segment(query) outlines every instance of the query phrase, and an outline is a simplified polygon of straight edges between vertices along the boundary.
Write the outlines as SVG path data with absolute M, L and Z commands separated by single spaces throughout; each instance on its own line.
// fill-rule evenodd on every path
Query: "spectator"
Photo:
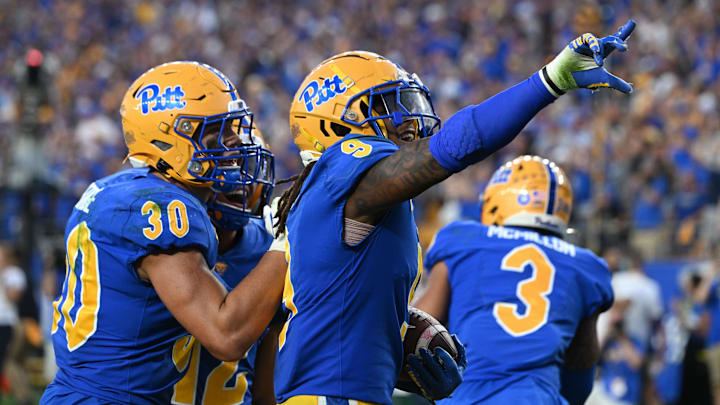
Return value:
M 720 113 L 720 2 L 667 0 L 625 1 L 575 1 L 491 0 L 486 2 L 421 0 L 410 3 L 398 0 L 303 0 L 299 2 L 135 0 L 128 2 L 66 0 L 61 2 L 5 0 L 0 18 L 0 66 L 6 74 L 0 76 L 0 235 L 17 242 L 23 226 L 24 207 L 12 182 L 25 167 L 39 168 L 38 180 L 52 187 L 48 203 L 38 209 L 39 226 L 34 232 L 42 242 L 62 234 L 69 209 L 90 182 L 122 166 L 121 133 L 106 120 L 116 118 L 119 101 L 130 80 L 150 66 L 171 60 L 199 59 L 218 67 L 239 82 L 240 91 L 255 108 L 256 118 L 275 154 L 279 179 L 298 172 L 300 165 L 286 124 L 291 96 L 305 73 L 325 57 L 349 49 L 368 49 L 398 60 L 408 70 L 423 71 L 439 115 L 445 119 L 464 104 L 477 103 L 528 74 L 552 52 L 582 32 L 609 32 L 632 15 L 639 25 L 631 41 L 632 51 L 613 60 L 612 71 L 635 82 L 631 98 L 583 91 L 563 97 L 534 119 L 512 145 L 487 160 L 486 167 L 495 167 L 511 155 L 536 154 L 552 158 L 573 174 L 577 212 L 573 213 L 578 242 L 598 252 L 630 244 L 650 260 L 677 256 L 689 260 L 703 259 L 708 246 L 720 240 Z M 491 174 L 483 164 L 415 199 L 420 235 L 430 235 L 447 220 L 477 215 L 477 197 Z M 43 51 L 50 104 L 36 112 L 41 134 L 38 147 L 28 148 L 27 139 L 19 135 L 26 51 L 32 46 Z
M 610 310 L 600 316 L 598 320 L 598 335 L 602 346 L 612 343 L 609 347 L 614 348 L 625 354 L 618 364 L 611 362 L 615 366 L 608 368 L 614 372 L 634 370 L 634 361 L 628 360 L 635 357 L 628 355 L 631 348 L 641 354 L 640 374 L 643 400 L 653 400 L 655 394 L 648 368 L 653 350 L 651 339 L 658 330 L 663 311 L 659 285 L 645 274 L 642 267 L 643 262 L 639 253 L 631 249 L 625 252 L 626 256 L 619 259 L 612 258 L 610 269 L 613 273 L 612 284 L 615 295 L 615 302 Z M 628 392 L 617 389 L 614 393 L 615 399 L 620 399 Z M 613 393 L 612 389 L 606 392 Z M 622 395 L 618 394 L 623 391 Z
M 635 405 L 641 401 L 643 392 L 642 377 L 642 368 L 646 351 L 646 346 L 636 339 L 631 338 L 625 333 L 622 320 L 618 319 L 611 327 L 610 332 L 606 337 L 601 353 L 600 367 L 601 371 L 600 378 L 587 402 L 588 405 Z
M 705 304 L 708 293 L 708 285 L 711 281 L 709 277 L 705 277 L 698 269 L 691 268 L 682 273 L 680 282 L 684 295 L 682 301 L 675 301 L 673 310 L 678 316 L 681 325 L 688 333 L 682 367 L 682 377 L 680 398 L 678 402 L 682 404 L 713 405 L 708 368 L 701 355 L 706 346 L 706 337 L 708 333 L 708 320 L 705 314 Z
M 706 297 L 704 301 L 709 319 L 709 329 L 707 334 L 706 347 L 706 358 L 715 405 L 720 405 L 720 281 L 719 277 L 720 265 L 720 244 L 714 244 L 712 248 L 713 259 L 708 263 L 711 267 L 711 282 L 705 292 Z
M 628 254 L 629 258 L 628 268 L 613 274 L 612 282 L 615 295 L 615 301 L 623 310 L 623 328 L 627 335 L 645 345 L 649 344 L 655 327 L 661 318 L 663 311 L 659 285 L 645 274 L 642 267 L 643 262 L 638 252 L 630 250 Z
M 235 78 L 244 77 L 240 90 L 256 108 L 256 118 L 278 157 L 279 175 L 298 172 L 297 154 L 284 152 L 292 143 L 287 133 L 286 116 L 290 99 L 304 72 L 328 55 L 349 49 L 367 48 L 398 60 L 409 70 L 423 70 L 430 87 L 439 89 L 433 100 L 442 118 L 461 106 L 480 101 L 528 73 L 530 68 L 542 64 L 550 50 L 573 38 L 578 32 L 610 30 L 629 15 L 638 17 L 637 50 L 613 61 L 613 70 L 622 76 L 633 65 L 635 92 L 631 98 L 578 93 L 559 101 L 534 120 L 517 143 L 508 149 L 513 155 L 538 154 L 557 160 L 576 178 L 577 220 L 580 242 L 598 249 L 630 240 L 648 259 L 673 253 L 697 257 L 702 251 L 703 201 L 717 201 L 717 136 L 720 120 L 716 118 L 720 71 L 719 23 L 712 18 L 720 9 L 716 2 L 688 2 L 651 0 L 641 3 L 588 1 L 578 5 L 569 0 L 547 3 L 523 0 L 491 1 L 483 8 L 462 0 L 443 4 L 430 0 L 422 0 L 409 7 L 399 0 L 363 1 L 341 4 L 335 0 L 303 1 L 303 7 L 289 7 L 270 2 L 210 2 L 136 1 L 128 5 L 104 1 L 40 2 L 38 6 L 18 0 L 9 0 L 7 12 L 1 18 L 0 40 L 9 45 L 0 50 L 0 64 L 6 72 L 19 71 L 27 48 L 34 46 L 45 52 L 43 66 L 51 80 L 50 105 L 38 115 L 44 130 L 42 154 L 49 165 L 44 180 L 62 190 L 56 200 L 74 199 L 92 180 L 117 169 L 123 157 L 115 145 L 121 144 L 119 131 L 106 123 L 116 113 L 120 98 L 130 79 L 148 66 L 169 60 L 195 58 L 215 65 Z M 12 103 L 21 99 L 19 81 L 0 77 L 0 117 L 6 124 L 0 131 L 0 173 L 13 173 L 12 153 L 19 111 Z M 488 179 L 487 169 L 468 177 L 468 196 L 458 195 L 451 185 L 438 187 L 440 192 L 454 195 L 416 199 L 417 214 L 435 215 L 423 205 L 444 201 L 440 217 L 472 217 L 475 213 L 474 197 Z M 702 177 L 694 188 L 672 180 L 672 174 L 681 169 Z M 490 167 L 508 158 L 502 150 Z M 584 122 L 592 121 L 592 130 L 579 130 Z M 675 251 L 664 248 L 669 241 L 677 242 Z M 672 194 L 678 187 L 684 193 L 677 199 Z M 667 234 L 677 228 L 680 238 Z M 0 176 L 0 187 L 4 185 L 8 176 Z
M 26 277 L 24 272 L 16 265 L 16 261 L 11 247 L 7 245 L 0 245 L 0 375 L 4 370 L 4 365 L 7 358 L 9 345 L 13 339 L 14 331 L 19 325 L 18 310 L 16 305 L 20 299 L 26 286 Z

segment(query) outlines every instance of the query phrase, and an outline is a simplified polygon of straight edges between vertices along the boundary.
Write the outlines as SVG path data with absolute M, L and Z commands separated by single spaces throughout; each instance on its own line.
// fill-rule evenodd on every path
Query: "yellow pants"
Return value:
M 290 398 L 278 405 L 378 405 L 372 403 L 359 401 L 355 400 L 321 396 L 309 395 L 298 395 Z

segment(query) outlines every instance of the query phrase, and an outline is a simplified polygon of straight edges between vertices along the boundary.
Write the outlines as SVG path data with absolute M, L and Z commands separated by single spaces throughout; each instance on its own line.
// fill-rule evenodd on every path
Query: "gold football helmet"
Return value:
M 123 98 L 120 110 L 125 141 L 129 150 L 128 158 L 134 167 L 150 166 L 167 176 L 185 184 L 197 187 L 210 187 L 217 192 L 229 193 L 243 186 L 259 182 L 272 183 L 273 179 L 268 179 L 265 173 L 258 172 L 264 167 L 273 166 L 272 154 L 259 144 L 252 143 L 253 115 L 238 94 L 236 88 L 224 74 L 209 65 L 189 61 L 168 63 L 152 68 L 139 77 L 130 87 Z M 248 143 L 243 143 L 239 136 L 246 131 Z
M 524 155 L 508 162 L 501 166 L 493 175 L 485 190 L 483 199 L 482 222 L 487 225 L 518 226 L 546 230 L 561 236 L 565 233 L 572 209 L 572 191 L 569 180 L 561 168 L 551 161 L 535 156 Z
M 290 109 L 290 127 L 295 142 L 300 149 L 304 164 L 315 159 L 331 145 L 350 133 L 387 137 L 386 125 L 391 124 L 396 127 L 408 120 L 414 120 L 415 138 L 430 136 L 440 127 L 440 119 L 434 112 L 429 91 L 415 74 L 410 74 L 393 62 L 377 54 L 364 51 L 352 51 L 336 55 L 322 62 L 305 78 L 294 97 Z

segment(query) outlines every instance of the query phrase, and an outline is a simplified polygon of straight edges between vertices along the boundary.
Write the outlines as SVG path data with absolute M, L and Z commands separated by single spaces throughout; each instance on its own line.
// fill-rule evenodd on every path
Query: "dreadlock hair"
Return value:
M 278 205 L 278 209 L 276 214 L 276 218 L 279 218 L 279 221 L 275 236 L 276 237 L 285 231 L 286 224 L 290 209 L 295 202 L 299 195 L 305 180 L 309 175 L 316 162 L 315 160 L 304 167 L 303 171 L 299 174 L 286 179 L 277 181 L 276 184 L 281 184 L 293 182 L 292 186 L 285 190 L 281 196 Z

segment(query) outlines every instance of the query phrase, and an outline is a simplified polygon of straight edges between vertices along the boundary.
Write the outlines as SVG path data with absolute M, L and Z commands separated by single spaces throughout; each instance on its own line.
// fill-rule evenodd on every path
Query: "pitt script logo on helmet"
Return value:
M 415 124 L 415 138 L 430 136 L 440 127 L 440 119 L 434 112 L 429 91 L 415 74 L 410 74 L 393 62 L 377 54 L 364 51 L 352 51 L 336 55 L 322 62 L 305 78 L 294 97 L 290 109 L 290 124 L 295 143 L 299 146 L 304 165 L 317 159 L 327 148 L 350 133 L 387 137 L 386 125 L 391 124 L 396 127 L 409 120 Z
M 168 63 L 152 68 L 139 77 L 130 87 L 123 98 L 120 110 L 125 141 L 129 150 L 128 158 L 134 167 L 150 166 L 169 177 L 186 184 L 198 187 L 209 187 L 218 192 L 232 192 L 240 187 L 258 183 L 272 183 L 275 179 L 266 177 L 269 172 L 259 172 L 273 163 L 273 155 L 259 144 L 240 144 L 240 132 L 247 131 L 252 139 L 253 115 L 238 94 L 236 88 L 224 74 L 208 65 L 190 61 Z
M 159 85 L 153 83 L 146 85 L 139 90 L 135 98 L 140 100 L 141 113 L 145 115 L 152 111 L 153 112 L 184 108 L 188 103 L 182 99 L 185 95 L 180 85 L 174 86 L 167 86 L 161 94 Z
M 548 160 L 535 156 L 524 155 L 508 162 L 495 171 L 484 193 L 482 215 L 482 222 L 487 225 L 519 226 L 545 230 L 561 236 L 565 234 L 572 207 L 572 190 L 567 177 L 560 167 Z

